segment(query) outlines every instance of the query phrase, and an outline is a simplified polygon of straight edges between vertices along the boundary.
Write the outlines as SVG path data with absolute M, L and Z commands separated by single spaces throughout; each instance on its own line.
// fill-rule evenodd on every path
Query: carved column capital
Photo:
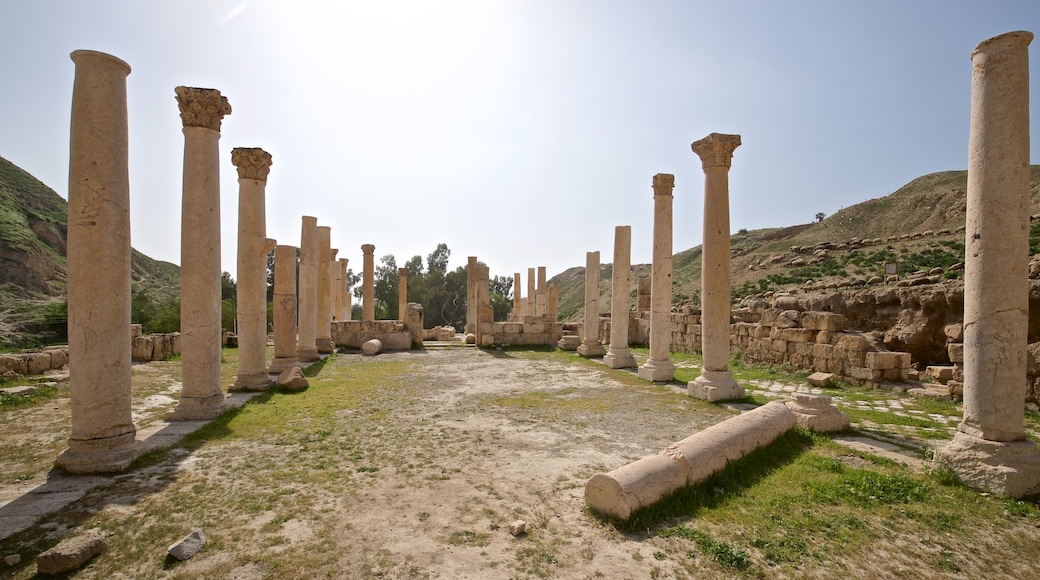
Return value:
M 692 150 L 701 158 L 703 169 L 707 169 L 711 167 L 730 167 L 734 150 L 741 145 L 741 135 L 712 133 L 706 137 L 691 144 Z
M 367 256 L 373 254 L 375 247 L 373 244 L 365 244 L 361 246 L 362 253 Z
M 272 163 L 272 155 L 260 148 L 234 148 L 232 151 L 232 164 L 237 167 L 239 179 L 254 179 L 260 181 L 266 182 Z
M 671 196 L 674 185 L 674 175 L 661 173 L 653 176 L 652 186 L 654 191 L 654 195 L 657 196 L 664 195 Z
M 220 94 L 219 90 L 180 86 L 175 88 L 176 99 L 178 103 L 184 128 L 191 126 L 208 128 L 219 132 L 222 118 L 232 112 L 228 99 Z

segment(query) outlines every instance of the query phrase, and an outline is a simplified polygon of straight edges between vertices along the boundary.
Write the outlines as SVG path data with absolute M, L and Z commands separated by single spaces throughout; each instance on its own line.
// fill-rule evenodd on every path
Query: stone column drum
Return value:
M 407 297 L 408 268 L 399 268 L 399 308 L 398 320 L 404 321 L 408 302 Z
M 546 276 L 546 267 L 542 266 L 537 268 L 537 294 L 536 315 L 540 316 L 546 314 L 547 310 L 547 299 Z
M 221 270 L 219 144 L 221 121 L 224 116 L 231 113 L 231 106 L 218 90 L 179 86 L 175 91 L 180 110 L 185 140 L 183 171 L 181 250 L 181 334 L 182 390 L 179 403 L 169 416 L 169 420 L 203 420 L 215 418 L 225 409 L 224 394 L 221 389 Z
M 136 431 L 131 412 L 131 264 L 128 161 L 128 125 L 126 79 L 130 72 L 129 65 L 114 56 L 80 49 L 70 54 L 75 66 L 71 119 L 67 247 L 67 299 L 69 354 L 69 388 L 71 403 L 71 433 L 67 447 L 56 459 L 55 465 L 72 473 L 115 472 L 125 469 L 134 460 Z
M 669 355 L 671 332 L 670 310 L 672 294 L 671 284 L 672 278 L 672 213 L 674 176 L 670 174 L 657 174 L 653 177 L 654 207 L 651 300 L 650 342 L 648 359 L 638 371 L 638 376 L 644 379 L 657 382 L 671 381 L 674 377 L 675 366 L 670 360 Z
M 636 368 L 637 364 L 628 346 L 629 314 L 630 307 L 629 302 L 631 239 L 631 226 L 615 226 L 614 253 L 612 276 L 611 326 L 608 351 L 602 361 L 612 368 Z
M 296 247 L 287 245 L 279 245 L 275 248 L 273 321 L 274 331 L 274 356 L 267 370 L 271 374 L 279 374 L 289 368 L 300 366 L 297 354 L 297 299 L 296 276 L 297 270 Z
M 586 253 L 585 290 L 584 339 L 577 349 L 579 355 L 587 358 L 604 356 L 606 352 L 599 338 L 599 310 L 598 306 L 599 292 L 600 264 L 599 251 Z
M 1040 452 L 1024 431 L 1028 317 L 1028 248 L 1030 197 L 1029 141 L 1028 48 L 1033 36 L 1030 32 L 1012 32 L 982 41 L 973 52 L 972 100 L 968 167 L 964 303 L 964 418 L 952 442 L 937 450 L 937 460 L 950 466 L 965 484 L 999 494 L 1019 497 L 1040 493 Z
M 275 241 L 266 237 L 265 188 L 272 161 L 271 155 L 260 148 L 234 148 L 232 152 L 232 163 L 238 169 L 239 181 L 237 281 L 238 371 L 229 391 L 264 390 L 273 383 L 266 369 L 267 319 L 267 287 L 266 258 L 275 247 Z
M 316 338 L 316 346 L 319 354 L 331 354 L 335 349 L 331 336 L 332 301 L 331 290 L 332 279 L 331 260 L 331 226 L 318 226 L 317 230 L 318 250 L 318 257 L 317 262 L 318 270 L 317 311 Z
M 537 311 L 536 300 L 537 302 L 536 283 L 536 268 L 528 268 L 528 278 L 527 307 L 526 316 L 536 316 Z
M 692 150 L 700 157 L 705 177 L 702 276 L 702 349 L 704 362 L 701 375 L 687 385 L 690 396 L 710 401 L 744 398 L 745 390 L 733 379 L 728 367 L 730 348 L 730 245 L 728 175 L 734 150 L 741 145 L 741 136 L 713 133 L 691 145 Z
M 310 216 L 302 216 L 301 242 L 299 262 L 298 328 L 297 356 L 300 362 L 312 362 L 321 359 L 316 345 L 317 332 L 318 260 L 317 218 Z
M 518 322 L 522 322 L 521 299 L 521 293 L 522 289 L 521 282 L 521 273 L 514 273 L 513 306 L 513 321 Z
M 465 334 L 472 333 L 476 334 L 477 303 L 475 295 L 476 283 L 476 271 L 478 260 L 477 256 L 469 256 L 467 260 L 467 282 L 466 323 L 464 329 Z
M 366 244 L 361 246 L 363 254 L 363 268 L 362 321 L 375 321 L 374 285 L 374 254 L 375 246 L 371 244 Z

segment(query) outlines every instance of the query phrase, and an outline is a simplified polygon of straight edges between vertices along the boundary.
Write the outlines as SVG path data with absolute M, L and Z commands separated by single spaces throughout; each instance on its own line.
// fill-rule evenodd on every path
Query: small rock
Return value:
M 8 566 L 14 566 L 20 563 L 21 559 L 20 554 L 12 554 L 4 557 L 4 563 Z
M 105 547 L 105 540 L 95 530 L 80 536 L 63 540 L 37 557 L 37 570 L 40 575 L 54 575 L 72 571 L 78 569 L 92 558 L 103 551 Z
M 183 561 L 188 559 L 200 552 L 207 542 L 206 538 L 202 530 L 198 529 L 183 538 L 168 548 L 168 554 L 179 561 Z
M 835 379 L 835 375 L 831 373 L 817 372 L 809 376 L 807 381 L 812 387 L 824 388 L 833 386 Z
M 525 533 L 526 527 L 526 522 L 522 520 L 517 520 L 509 524 L 509 532 L 512 536 L 517 537 Z
M 277 381 L 281 388 L 288 391 L 301 391 L 309 388 L 309 383 L 302 371 L 300 367 L 292 367 L 279 374 Z

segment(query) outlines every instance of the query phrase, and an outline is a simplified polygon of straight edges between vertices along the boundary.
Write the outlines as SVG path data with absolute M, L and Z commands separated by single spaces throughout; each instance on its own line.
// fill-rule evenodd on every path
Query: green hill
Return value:
M 925 175 L 915 179 L 888 196 L 869 200 L 842 210 L 817 223 L 739 232 L 731 236 L 731 283 L 735 300 L 746 294 L 802 286 L 810 279 L 816 284 L 869 279 L 884 274 L 884 263 L 896 261 L 902 274 L 917 270 L 949 265 L 963 260 L 963 232 L 957 230 L 965 224 L 967 171 L 949 171 Z M 697 246 L 673 255 L 673 304 L 699 305 L 701 262 L 701 247 Z M 573 267 L 553 277 L 559 288 L 560 318 L 578 322 L 584 314 L 584 267 Z M 611 264 L 604 264 L 601 268 L 600 312 L 608 312 L 611 293 Z M 1040 166 L 1031 166 L 1031 213 L 1040 213 Z M 634 298 L 638 276 L 650 276 L 650 264 L 632 265 L 630 293 Z M 817 260 L 813 253 L 818 243 L 833 245 L 825 257 Z M 1040 223 L 1034 222 L 1031 241 L 1035 247 L 1040 241 Z M 601 256 L 612 257 L 613 248 L 601 248 Z

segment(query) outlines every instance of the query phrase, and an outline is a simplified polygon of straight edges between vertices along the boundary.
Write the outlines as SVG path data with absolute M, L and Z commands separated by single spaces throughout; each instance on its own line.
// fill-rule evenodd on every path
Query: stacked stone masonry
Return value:
M 549 314 L 535 316 L 524 316 L 522 322 L 482 322 L 480 346 L 516 346 L 539 345 L 556 345 L 563 335 L 563 324 L 555 321 L 555 315 Z

